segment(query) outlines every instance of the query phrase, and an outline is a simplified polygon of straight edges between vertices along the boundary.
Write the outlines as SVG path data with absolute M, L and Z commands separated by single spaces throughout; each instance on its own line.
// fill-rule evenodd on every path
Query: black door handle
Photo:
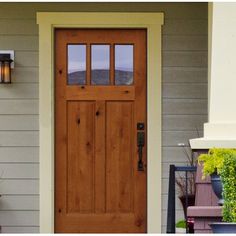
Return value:
M 144 167 L 142 158 L 143 154 L 142 150 L 144 146 L 145 142 L 145 133 L 143 132 L 137 132 L 137 138 L 138 154 L 138 171 L 144 171 Z

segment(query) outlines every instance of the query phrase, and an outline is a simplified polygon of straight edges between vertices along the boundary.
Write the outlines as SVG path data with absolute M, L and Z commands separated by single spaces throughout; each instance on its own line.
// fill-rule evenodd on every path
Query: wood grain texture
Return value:
M 107 192 L 106 190 L 107 207 L 106 205 L 107 212 L 132 212 L 134 203 L 133 198 L 134 177 L 133 168 L 134 155 L 133 150 L 129 147 L 135 145 L 133 142 L 133 135 L 136 135 L 133 131 L 133 126 L 134 108 L 132 102 L 107 102 L 106 107 L 107 113 L 106 122 L 107 120 L 106 135 L 107 147 L 106 151 L 108 159 L 107 160 L 106 179 L 107 177 Z
M 68 119 L 67 128 L 68 132 L 67 145 L 68 150 L 67 169 L 67 213 L 73 213 L 77 212 L 82 213 L 89 213 L 94 211 L 94 166 L 94 130 L 95 126 L 94 122 L 95 106 L 94 102 L 84 102 L 69 102 L 67 105 L 67 115 Z
M 146 128 L 146 30 L 83 30 L 56 30 L 56 163 L 56 167 L 55 226 L 56 232 L 86 233 L 123 232 L 146 232 L 147 223 L 146 214 L 146 147 L 144 147 L 143 155 L 145 171 L 137 172 L 137 164 L 138 156 L 137 149 L 136 126 L 137 122 L 144 122 Z M 112 45 L 116 44 L 133 44 L 135 48 L 134 68 L 134 84 L 130 86 L 115 86 L 112 78 L 110 85 L 102 86 L 90 85 L 91 73 L 87 73 L 87 85 L 67 86 L 67 73 L 66 69 L 67 61 L 67 44 L 81 43 L 89 45 L 95 43 L 104 43 Z M 87 56 L 87 69 L 90 69 L 90 56 Z M 113 64 L 114 55 L 112 51 L 110 60 Z M 110 73 L 114 75 L 114 65 Z M 89 46 L 87 46 L 87 53 L 90 53 Z
M 94 172 L 94 204 L 95 210 L 94 208 L 95 213 L 104 213 L 106 210 L 106 148 L 105 150 L 106 144 L 106 112 L 105 101 L 96 101 L 96 106 L 95 110 L 97 115 L 96 114 L 95 123 L 95 154 L 94 159 L 95 157 L 94 164 L 95 167 Z

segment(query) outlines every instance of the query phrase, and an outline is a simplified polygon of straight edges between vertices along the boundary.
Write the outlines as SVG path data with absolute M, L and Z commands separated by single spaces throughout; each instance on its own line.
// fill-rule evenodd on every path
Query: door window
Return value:
M 131 85 L 133 82 L 133 45 L 115 45 L 115 84 L 118 85 Z
M 94 85 L 108 85 L 110 80 L 110 45 L 91 45 L 91 84 Z
M 67 76 L 68 74 L 67 81 L 68 85 L 85 85 L 86 83 L 86 45 L 68 45 L 67 52 L 68 59 Z

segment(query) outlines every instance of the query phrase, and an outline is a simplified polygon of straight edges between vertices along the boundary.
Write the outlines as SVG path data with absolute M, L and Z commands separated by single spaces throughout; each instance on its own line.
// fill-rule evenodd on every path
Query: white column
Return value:
M 209 35 L 209 41 L 208 50 L 209 56 L 208 60 L 209 64 L 208 66 L 209 70 L 208 76 L 209 90 L 208 88 L 209 96 L 208 94 L 209 104 L 209 122 L 204 124 L 204 137 L 199 139 L 194 139 L 190 140 L 191 147 L 194 149 L 202 148 L 221 147 L 229 147 L 236 148 L 236 3 L 209 3 L 209 27 L 208 31 Z

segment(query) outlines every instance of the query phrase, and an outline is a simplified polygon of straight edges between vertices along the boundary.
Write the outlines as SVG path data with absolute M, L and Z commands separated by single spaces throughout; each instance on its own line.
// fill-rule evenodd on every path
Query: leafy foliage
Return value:
M 209 150 L 208 154 L 203 154 L 199 156 L 199 163 L 203 165 L 203 176 L 205 177 L 214 173 L 219 174 L 221 178 L 223 186 L 223 196 L 224 200 L 223 211 L 223 221 L 230 222 L 236 222 L 236 149 L 218 149 L 214 148 Z
M 213 148 L 212 150 L 211 148 L 207 154 L 201 154 L 198 159 L 198 161 L 200 165 L 203 164 L 203 177 L 209 176 L 210 175 L 214 173 L 220 174 L 223 166 L 223 162 L 225 157 L 227 156 L 231 156 L 234 151 L 236 154 L 236 150 L 232 149 L 227 149 Z
M 236 152 L 234 151 L 233 151 L 231 156 L 228 155 L 224 157 L 223 167 L 222 167 L 220 175 L 222 180 L 223 188 L 223 196 L 224 200 L 223 211 L 223 221 L 230 222 L 236 222 Z
M 186 221 L 185 220 L 181 220 L 176 223 L 176 228 L 184 228 L 185 230 L 186 226 Z

